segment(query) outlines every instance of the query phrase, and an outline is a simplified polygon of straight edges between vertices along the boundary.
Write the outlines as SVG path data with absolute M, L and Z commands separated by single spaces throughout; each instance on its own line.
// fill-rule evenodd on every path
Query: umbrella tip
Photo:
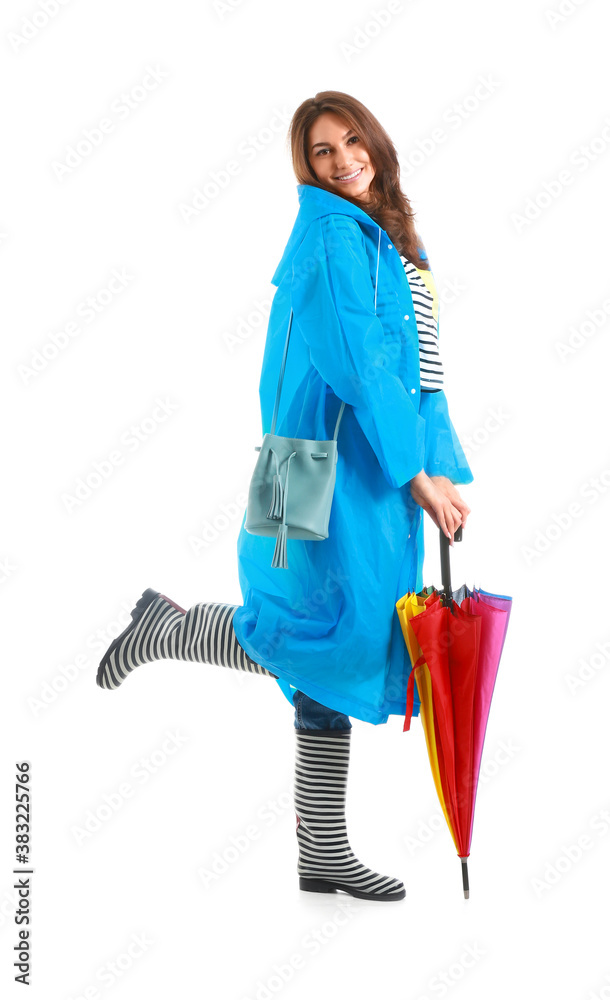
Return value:
M 468 856 L 460 857 L 462 868 L 462 875 L 464 898 L 467 899 L 469 898 L 469 887 L 468 868 L 467 864 Z

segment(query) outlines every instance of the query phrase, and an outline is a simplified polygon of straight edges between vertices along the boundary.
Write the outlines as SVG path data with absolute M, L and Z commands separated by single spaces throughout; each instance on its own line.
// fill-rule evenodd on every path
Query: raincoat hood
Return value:
M 360 225 L 368 227 L 376 240 L 380 227 L 363 209 L 337 194 L 313 185 L 297 184 L 299 211 L 281 259 L 271 280 L 272 285 L 278 286 L 290 267 L 294 255 L 302 241 L 311 222 L 320 217 L 337 213 L 351 216 L 358 221 Z M 427 259 L 424 250 L 420 248 L 422 258 Z M 381 229 L 382 237 L 388 235 Z

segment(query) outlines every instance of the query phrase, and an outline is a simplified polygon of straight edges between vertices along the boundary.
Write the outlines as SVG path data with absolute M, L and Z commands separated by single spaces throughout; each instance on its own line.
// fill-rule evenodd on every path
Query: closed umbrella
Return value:
M 395 603 L 412 666 L 407 687 L 407 700 L 404 730 L 409 730 L 413 707 L 414 686 L 417 682 L 421 706 L 421 715 L 435 788 L 462 865 L 464 896 L 469 897 L 467 858 L 470 854 L 476 796 L 483 747 L 493 692 L 512 605 L 512 598 L 475 588 L 471 590 L 465 585 L 455 592 L 451 587 L 448 538 L 440 530 L 442 591 L 429 587 L 417 594 L 410 592 Z M 461 526 L 454 534 L 454 541 L 462 541 Z

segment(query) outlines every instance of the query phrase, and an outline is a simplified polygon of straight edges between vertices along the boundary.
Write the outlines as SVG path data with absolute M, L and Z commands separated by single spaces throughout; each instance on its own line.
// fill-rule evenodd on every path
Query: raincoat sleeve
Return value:
M 424 469 L 428 476 L 446 476 L 454 484 L 466 484 L 472 482 L 474 478 L 449 415 L 447 398 L 443 389 L 436 392 L 421 392 L 419 411 L 425 422 L 425 452 Z M 440 315 L 437 324 L 437 335 L 440 345 Z
M 343 215 L 329 215 L 313 221 L 294 257 L 291 296 L 294 323 L 300 330 L 309 348 L 311 362 L 336 395 L 350 405 L 379 462 L 386 479 L 394 487 L 403 486 L 424 468 L 425 438 L 425 420 L 418 413 L 401 379 L 390 371 L 388 365 L 390 360 L 383 327 L 375 312 L 375 296 L 362 232 L 357 221 Z
M 428 476 L 444 475 L 455 484 L 466 484 L 472 482 L 474 478 L 449 415 L 446 395 L 442 389 L 437 392 L 422 392 L 420 403 L 420 414 L 425 420 L 425 452 L 424 469 Z

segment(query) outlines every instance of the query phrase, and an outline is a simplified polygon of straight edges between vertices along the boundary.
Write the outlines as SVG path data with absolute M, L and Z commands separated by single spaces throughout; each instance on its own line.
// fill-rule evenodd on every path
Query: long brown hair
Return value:
M 321 92 L 302 102 L 293 115 L 288 132 L 294 171 L 299 183 L 320 187 L 325 190 L 332 190 L 319 181 L 310 163 L 308 155 L 308 136 L 311 125 L 321 114 L 328 112 L 336 114 L 360 137 L 367 151 L 375 172 L 368 190 L 370 201 L 365 203 L 354 197 L 342 195 L 349 201 L 363 209 L 387 232 L 397 249 L 418 268 L 429 270 L 429 262 L 420 257 L 419 250 L 423 245 L 415 229 L 414 217 L 409 200 L 400 188 L 400 168 L 394 144 L 375 116 L 357 99 L 342 92 L 330 90 Z

